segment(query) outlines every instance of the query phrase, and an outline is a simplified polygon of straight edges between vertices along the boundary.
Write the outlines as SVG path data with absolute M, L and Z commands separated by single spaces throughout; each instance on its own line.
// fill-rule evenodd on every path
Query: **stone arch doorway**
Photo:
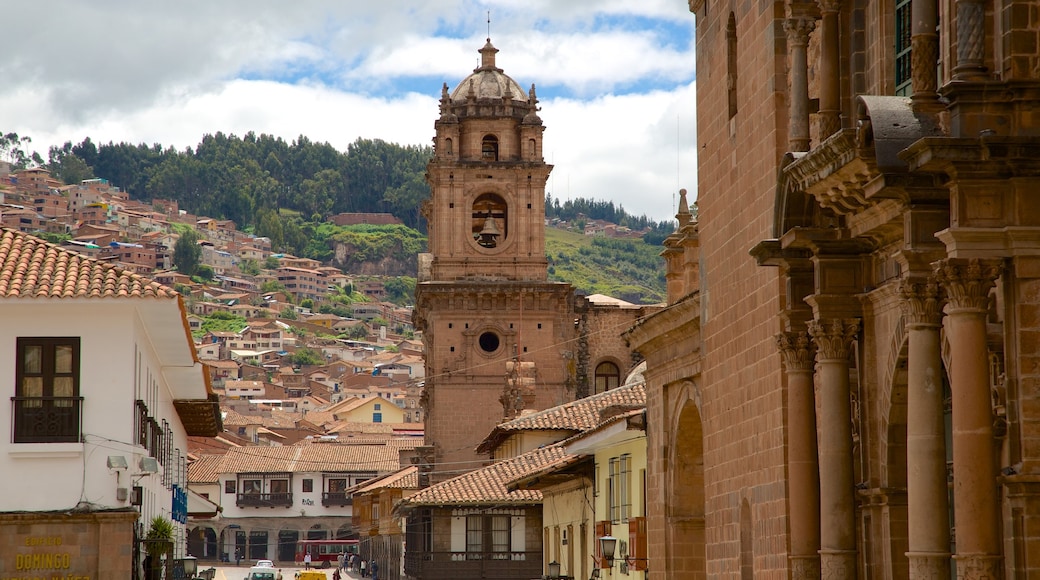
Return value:
M 680 580 L 700 580 L 706 578 L 704 461 L 703 456 L 703 428 L 699 411 L 692 399 L 687 399 L 679 413 L 672 445 L 675 451 L 671 459 L 672 468 L 669 478 L 669 495 L 672 499 L 667 519 L 668 547 L 668 564 L 669 578 Z

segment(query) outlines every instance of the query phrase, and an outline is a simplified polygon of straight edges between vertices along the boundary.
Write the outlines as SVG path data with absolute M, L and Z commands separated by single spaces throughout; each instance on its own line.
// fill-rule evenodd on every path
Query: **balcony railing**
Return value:
M 14 424 L 13 443 L 38 443 L 77 442 L 81 441 L 82 407 L 83 397 L 12 397 Z
M 238 493 L 237 498 L 236 505 L 240 507 L 291 507 L 293 503 L 292 493 Z
M 542 552 L 416 552 L 408 551 L 405 555 L 405 574 L 430 580 L 465 578 L 505 579 L 510 578 L 536 578 L 542 575 Z
M 322 505 L 326 507 L 335 506 L 345 506 L 352 505 L 352 495 L 341 492 L 326 492 L 322 494 Z

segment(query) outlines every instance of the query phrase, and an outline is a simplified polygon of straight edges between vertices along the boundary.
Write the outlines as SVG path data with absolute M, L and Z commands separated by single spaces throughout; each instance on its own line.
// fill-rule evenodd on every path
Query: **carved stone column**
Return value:
M 911 11 L 912 22 L 911 51 L 911 70 L 912 102 L 915 109 L 937 110 L 941 107 L 937 91 L 938 87 L 937 68 L 939 46 L 936 28 L 938 21 L 936 0 L 912 0 Z
M 851 345 L 859 330 L 859 319 L 828 319 L 810 321 L 807 328 L 817 347 L 817 358 L 819 423 L 818 440 L 820 470 L 821 540 L 821 577 L 825 580 L 853 580 L 857 576 L 856 555 L 851 408 L 849 380 L 849 358 Z
M 783 358 L 788 381 L 789 448 L 789 505 L 798 507 L 790 513 L 791 548 L 790 561 L 792 580 L 817 580 L 821 579 L 820 564 L 820 491 L 814 392 L 812 370 L 813 361 L 812 346 L 809 335 L 805 332 L 789 332 L 776 335 L 777 346 Z
M 990 291 L 1003 269 L 999 260 L 948 259 L 935 263 L 935 274 L 948 297 L 946 329 L 949 334 L 951 368 L 954 501 L 956 521 L 966 523 L 956 527 L 956 565 L 958 578 L 965 580 L 979 580 L 1003 577 L 999 525 L 999 501 L 996 482 L 997 468 L 993 444 L 993 416 L 990 389 L 986 327 Z
M 787 34 L 787 48 L 791 60 L 789 74 L 789 150 L 796 152 L 808 151 L 810 143 L 809 122 L 808 75 L 807 52 L 809 34 L 815 29 L 815 20 L 807 17 L 795 17 L 784 20 L 784 28 Z
M 957 61 L 953 70 L 954 78 L 958 80 L 977 80 L 984 76 L 986 69 L 984 65 L 985 19 L 985 5 L 984 0 L 956 0 L 956 25 Z
M 900 290 L 903 298 L 902 305 L 908 330 L 907 459 L 907 486 L 909 546 L 908 553 L 910 580 L 931 580 L 937 578 L 950 578 L 948 496 L 943 408 L 943 389 L 940 341 L 941 296 L 939 286 L 933 278 L 926 281 L 903 280 Z
M 820 53 L 820 80 L 819 125 L 821 142 L 835 133 L 841 128 L 840 115 L 840 63 L 839 16 L 840 0 L 817 0 L 822 14 Z

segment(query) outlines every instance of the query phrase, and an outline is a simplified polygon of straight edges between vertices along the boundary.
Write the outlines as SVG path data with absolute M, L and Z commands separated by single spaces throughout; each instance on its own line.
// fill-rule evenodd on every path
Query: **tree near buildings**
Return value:
M 173 262 L 178 271 L 186 275 L 190 276 L 194 275 L 201 262 L 202 250 L 198 243 L 200 238 L 196 231 L 186 229 L 181 234 L 174 247 Z

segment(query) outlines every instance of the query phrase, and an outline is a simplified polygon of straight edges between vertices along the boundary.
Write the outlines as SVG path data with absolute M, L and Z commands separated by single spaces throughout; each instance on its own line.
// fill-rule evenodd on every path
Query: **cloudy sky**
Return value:
M 523 86 L 536 85 L 546 129 L 545 156 L 555 167 L 547 190 L 558 198 L 582 197 L 614 201 L 630 213 L 660 220 L 673 219 L 678 188 L 696 189 L 693 16 L 681 0 L 127 0 L 12 2 L 4 8 L 4 55 L 0 60 L 0 131 L 32 137 L 32 148 L 45 156 L 49 146 L 90 137 L 96 142 L 122 141 L 183 147 L 195 146 L 206 133 L 268 133 L 290 140 L 301 134 L 343 150 L 358 137 L 421 145 L 431 144 L 442 82 L 453 88 L 480 63 L 478 51 L 488 35 L 499 50 L 496 64 Z

